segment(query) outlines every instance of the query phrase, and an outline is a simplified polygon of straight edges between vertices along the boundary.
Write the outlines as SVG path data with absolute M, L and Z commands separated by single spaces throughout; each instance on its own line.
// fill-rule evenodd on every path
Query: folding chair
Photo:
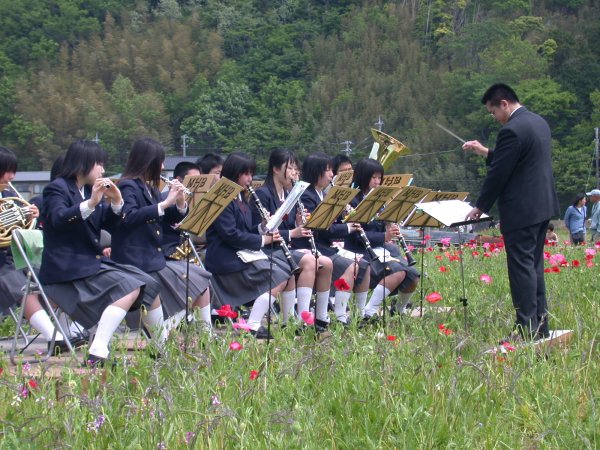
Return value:
M 34 268 L 40 268 L 43 245 L 42 231 L 38 230 L 33 230 L 15 229 L 12 233 L 11 247 L 16 270 L 27 269 L 27 281 L 24 292 L 16 329 L 10 352 L 10 359 L 12 364 L 17 364 L 16 357 L 20 332 L 23 323 L 25 307 L 25 303 L 30 294 L 37 293 L 42 300 L 42 306 L 45 307 L 50 316 L 54 326 L 55 330 L 47 352 L 40 358 L 31 359 L 24 361 L 29 363 L 46 361 L 52 355 L 56 338 L 57 331 L 61 333 L 65 338 L 65 342 L 72 355 L 75 355 L 75 351 L 67 338 L 68 335 L 62 327 L 57 316 L 57 312 L 58 308 L 53 307 L 46 294 L 35 272 Z M 28 341 L 20 351 L 21 352 L 29 345 Z

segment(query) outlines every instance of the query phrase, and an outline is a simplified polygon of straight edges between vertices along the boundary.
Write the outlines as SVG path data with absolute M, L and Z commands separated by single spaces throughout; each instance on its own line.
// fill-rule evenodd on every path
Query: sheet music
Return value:
M 306 182 L 302 181 L 297 181 L 284 202 L 266 224 L 266 228 L 269 233 L 273 232 L 278 228 L 282 221 L 284 216 L 288 214 L 306 189 L 310 184 Z
M 449 227 L 456 223 L 464 222 L 467 215 L 473 208 L 469 203 L 459 200 L 445 200 L 445 201 L 421 203 L 417 205 L 417 209 L 432 217 L 445 226 Z M 482 214 L 480 218 L 482 219 L 489 218 L 487 214 Z

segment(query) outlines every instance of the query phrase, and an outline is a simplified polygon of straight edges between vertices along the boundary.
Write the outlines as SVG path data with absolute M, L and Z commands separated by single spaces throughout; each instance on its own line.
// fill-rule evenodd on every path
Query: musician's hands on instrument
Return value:
M 39 216 L 39 210 L 37 206 L 33 204 L 30 204 L 28 208 L 28 214 L 31 215 L 32 218 L 38 218 Z
M 88 206 L 93 209 L 101 202 L 104 196 L 105 196 L 111 200 L 111 202 L 116 203 L 113 199 L 115 197 L 121 198 L 120 192 L 116 186 L 109 180 L 105 178 L 97 178 L 92 186 L 92 190 L 90 198 L 88 201 Z
M 297 227 L 291 230 L 290 231 L 290 237 L 293 238 L 307 238 L 311 236 L 312 236 L 312 230 L 301 227 Z
M 104 196 L 110 200 L 112 204 L 116 205 L 120 205 L 122 202 L 122 196 L 120 191 L 116 185 L 108 178 L 103 178 Z
M 102 253 L 105 257 L 110 258 L 111 256 L 111 247 L 108 247 L 104 249 L 103 248 Z
M 473 141 L 468 141 L 464 143 L 462 147 L 465 151 L 474 153 L 481 156 L 487 157 L 489 150 L 489 149 L 482 145 L 479 141 L 475 140 L 471 140 Z
M 348 223 L 349 233 L 360 232 L 362 231 L 362 226 L 358 223 Z
M 476 207 L 474 207 L 467 215 L 465 218 L 465 220 L 476 220 L 480 218 L 483 213 L 483 211 Z
M 185 205 L 185 196 L 184 192 L 185 188 L 178 180 L 171 180 L 169 191 L 166 198 L 161 202 L 163 209 L 176 204 L 179 209 L 182 209 Z
M 282 241 L 282 239 L 278 230 L 276 230 L 272 233 L 269 233 L 263 236 L 264 242 L 264 246 L 269 245 L 272 243 L 277 243 L 281 241 Z
M 401 233 L 399 228 L 397 224 L 393 223 L 394 224 L 391 224 L 386 227 L 385 238 L 385 242 L 389 242 L 396 238 L 400 237 Z

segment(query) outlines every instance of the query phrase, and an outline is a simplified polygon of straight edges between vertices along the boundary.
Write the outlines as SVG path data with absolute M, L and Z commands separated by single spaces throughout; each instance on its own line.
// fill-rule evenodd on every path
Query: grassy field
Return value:
M 125 448 L 129 449 L 222 448 L 411 448 L 569 448 L 599 448 L 600 362 L 598 346 L 600 253 L 562 244 L 548 249 L 547 283 L 552 329 L 574 329 L 575 336 L 567 348 L 538 353 L 530 346 L 494 354 L 484 353 L 511 330 L 514 314 L 508 288 L 503 249 L 465 248 L 464 266 L 468 307 L 467 330 L 464 325 L 460 266 L 453 249 L 435 249 L 425 253 L 424 293 L 439 292 L 442 298 L 435 306 L 453 306 L 454 312 L 429 314 L 421 318 L 392 318 L 384 328 L 342 330 L 334 327 L 331 336 L 317 341 L 311 333 L 295 340 L 292 331 L 275 329 L 276 340 L 268 346 L 229 330 L 210 343 L 203 335 L 191 333 L 186 354 L 181 351 L 181 340 L 171 339 L 164 357 L 155 362 L 142 352 L 111 370 L 94 371 L 65 369 L 60 378 L 33 377 L 25 364 L 15 377 L 8 374 L 6 359 L 1 362 L 4 369 L 0 377 L 1 448 Z M 242 349 L 231 349 L 234 342 L 240 342 Z

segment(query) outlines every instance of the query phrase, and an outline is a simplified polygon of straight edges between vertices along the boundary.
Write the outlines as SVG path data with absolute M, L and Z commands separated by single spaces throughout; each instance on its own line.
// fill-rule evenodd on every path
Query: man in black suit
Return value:
M 547 318 L 548 313 L 545 291 L 543 249 L 548 220 L 559 213 L 551 160 L 551 130 L 543 118 L 529 111 L 521 105 L 514 90 L 504 84 L 494 84 L 485 93 L 482 102 L 495 119 L 503 125 L 498 135 L 494 149 L 488 149 L 477 141 L 468 141 L 463 145 L 463 149 L 486 157 L 488 171 L 475 207 L 467 215 L 468 220 L 478 219 L 483 212 L 488 212 L 497 199 L 507 256 L 507 265 L 513 304 L 516 310 L 516 331 L 525 339 L 547 337 L 549 333 Z M 515 333 L 511 338 L 519 337 Z

